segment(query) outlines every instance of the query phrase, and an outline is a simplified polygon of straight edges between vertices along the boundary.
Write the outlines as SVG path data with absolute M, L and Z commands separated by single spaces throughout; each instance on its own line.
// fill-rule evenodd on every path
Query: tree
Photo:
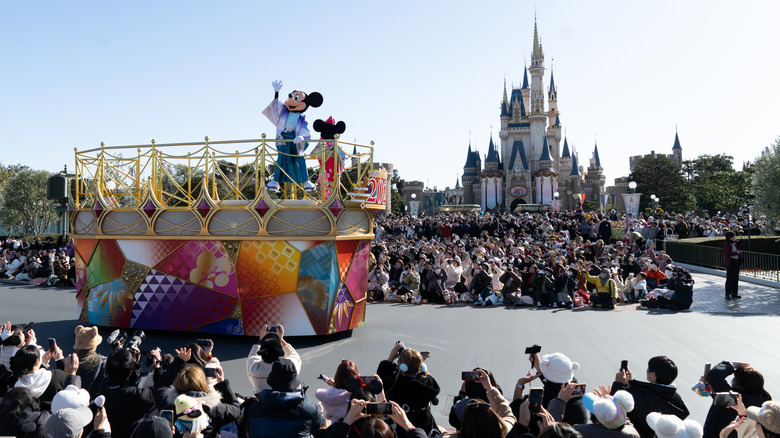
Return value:
M 747 166 L 741 171 L 734 171 L 733 166 L 733 157 L 724 154 L 712 155 L 701 155 L 687 166 L 684 165 L 684 171 L 689 172 L 692 191 L 697 203 L 697 210 L 713 213 L 717 211 L 734 212 L 744 204 L 747 194 L 750 190 L 751 182 L 752 168 Z
M 780 219 L 780 137 L 778 137 L 773 144 L 765 148 L 755 162 L 753 180 L 753 188 L 756 199 L 756 208 L 758 212 L 766 215 L 769 220 L 776 220 Z
M 58 218 L 55 211 L 53 202 L 48 200 L 46 192 L 49 175 L 46 171 L 23 168 L 15 173 L 7 182 L 2 189 L 2 209 L 0 209 L 0 222 L 8 229 L 9 233 L 33 235 L 43 234 L 50 224 Z
M 652 154 L 641 158 L 636 164 L 632 172 L 629 176 L 629 180 L 637 182 L 637 192 L 643 194 L 640 205 L 640 210 L 651 207 L 650 195 L 655 194 L 659 199 L 659 207 L 665 210 L 675 212 L 682 212 L 693 209 L 695 205 L 695 199 L 691 193 L 690 184 L 683 175 L 681 167 L 665 156 Z
M 393 214 L 402 214 L 405 210 L 405 203 L 402 196 L 399 192 L 399 188 L 398 186 L 402 181 L 399 173 L 397 169 L 394 169 L 391 178 L 390 176 L 391 196 L 391 210 Z

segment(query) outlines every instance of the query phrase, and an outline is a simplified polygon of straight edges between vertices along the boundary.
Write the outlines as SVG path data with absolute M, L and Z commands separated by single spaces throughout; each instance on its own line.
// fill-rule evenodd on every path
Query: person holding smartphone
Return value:
M 678 372 L 676 365 L 671 359 L 665 356 L 655 356 L 648 361 L 646 373 L 647 381 L 634 380 L 631 372 L 628 366 L 619 370 L 611 387 L 612 396 L 619 390 L 626 390 L 634 397 L 635 405 L 633 411 L 628 413 L 628 417 L 642 437 L 652 437 L 655 432 L 648 426 L 646 418 L 652 412 L 677 416 L 681 420 L 686 419 L 690 412 L 673 384 Z
M 261 330 L 259 342 L 251 347 L 247 360 L 246 366 L 247 370 L 247 376 L 253 388 L 254 393 L 258 393 L 264 389 L 269 389 L 267 381 L 268 374 L 270 373 L 273 362 L 282 357 L 289 359 L 296 366 L 296 370 L 300 373 L 302 361 L 296 350 L 288 343 L 284 339 L 284 328 L 281 324 L 277 325 L 272 325 L 264 324 Z
M 755 406 L 760 407 L 764 402 L 772 399 L 771 395 L 764 389 L 764 379 L 762 374 L 757 370 L 751 367 L 749 363 L 723 361 L 711 368 L 707 376 L 702 376 L 712 388 L 711 396 L 715 398 L 717 393 L 736 393 L 743 407 Z M 737 412 L 736 407 L 728 406 L 717 406 L 713 404 L 710 408 L 704 424 L 704 437 L 718 437 L 721 430 L 735 419 Z M 731 384 L 727 382 L 728 377 L 733 375 Z M 744 415 L 744 411 L 738 413 Z

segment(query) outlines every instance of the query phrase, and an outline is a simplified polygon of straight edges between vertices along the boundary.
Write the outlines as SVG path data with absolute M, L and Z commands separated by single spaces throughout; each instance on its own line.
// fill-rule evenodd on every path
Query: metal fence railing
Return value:
M 725 270 L 723 263 L 723 252 L 721 248 L 695 244 L 689 244 L 679 240 L 665 241 L 666 252 L 674 261 L 704 267 Z M 746 251 L 742 251 L 743 260 L 740 269 L 740 274 L 780 282 L 780 255 Z

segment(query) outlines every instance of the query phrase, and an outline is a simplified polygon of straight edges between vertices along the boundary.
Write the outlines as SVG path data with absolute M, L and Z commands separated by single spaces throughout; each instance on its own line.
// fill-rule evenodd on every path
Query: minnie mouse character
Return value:
M 276 125 L 276 138 L 289 141 L 277 143 L 277 149 L 278 153 L 273 180 L 267 184 L 268 191 L 273 193 L 279 191 L 279 184 L 287 182 L 304 183 L 304 190 L 309 191 L 314 190 L 314 186 L 309 180 L 304 157 L 301 155 L 308 145 L 305 141 L 310 139 L 310 134 L 307 123 L 303 114 L 309 106 L 316 107 L 322 106 L 323 98 L 319 92 L 306 93 L 302 91 L 295 90 L 288 95 L 288 99 L 283 103 L 278 99 L 282 85 L 282 81 L 273 81 L 272 85 L 275 91 L 274 100 L 264 109 L 263 113 L 270 121 Z
M 329 197 L 333 190 L 340 175 L 344 168 L 343 162 L 346 156 L 339 148 L 338 153 L 338 157 L 336 157 L 335 142 L 329 141 L 324 143 L 320 142 L 310 154 L 318 159 L 321 167 L 318 183 L 324 188 L 324 198 Z M 346 129 L 346 124 L 342 121 L 336 122 L 332 116 L 325 121 L 318 119 L 313 123 L 314 130 L 320 133 L 322 140 L 334 140 L 337 134 L 343 134 Z

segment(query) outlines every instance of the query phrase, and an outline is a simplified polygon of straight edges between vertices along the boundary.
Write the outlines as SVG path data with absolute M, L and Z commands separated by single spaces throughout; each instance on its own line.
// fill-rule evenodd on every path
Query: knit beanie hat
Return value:
M 632 395 L 626 391 L 619 390 L 613 396 L 607 395 L 600 398 L 591 392 L 583 396 L 583 404 L 597 419 L 602 425 L 609 429 L 616 429 L 624 425 L 626 422 L 627 413 L 632 411 L 634 407 L 634 400 Z
M 703 434 L 703 430 L 701 425 L 695 421 L 690 419 L 682 420 L 674 415 L 664 415 L 657 412 L 651 412 L 646 418 L 647 423 L 650 428 L 655 431 L 657 438 L 702 438 Z
M 573 371 L 579 369 L 579 365 L 577 362 L 573 362 L 565 355 L 557 352 L 542 356 L 539 363 L 541 371 L 545 379 L 555 383 L 559 383 L 570 382 L 573 378 Z
M 75 329 L 75 339 L 74 350 L 87 350 L 95 348 L 102 342 L 102 338 L 98 332 L 98 328 L 96 326 L 90 327 L 85 327 L 78 325 Z

